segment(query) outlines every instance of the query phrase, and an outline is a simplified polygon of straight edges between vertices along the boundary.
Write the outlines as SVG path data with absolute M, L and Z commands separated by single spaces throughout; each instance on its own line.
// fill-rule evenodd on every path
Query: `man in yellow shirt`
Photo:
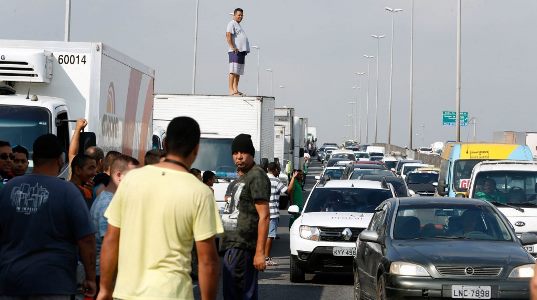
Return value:
M 122 181 L 105 214 L 109 224 L 103 243 L 101 255 L 101 278 L 99 299 L 193 299 L 193 289 L 190 276 L 192 248 L 195 240 L 199 267 L 198 280 L 202 299 L 215 299 L 219 274 L 219 261 L 215 243 L 215 235 L 224 231 L 221 223 L 212 191 L 188 171 L 195 160 L 199 149 L 200 129 L 196 121 L 188 117 L 177 117 L 169 123 L 165 145 L 167 153 L 165 160 L 159 163 L 131 171 Z M 113 277 L 117 270 L 117 278 Z

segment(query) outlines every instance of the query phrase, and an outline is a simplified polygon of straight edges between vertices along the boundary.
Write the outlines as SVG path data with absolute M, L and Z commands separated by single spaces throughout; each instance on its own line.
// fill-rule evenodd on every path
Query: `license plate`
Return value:
M 475 299 L 491 299 L 491 286 L 474 286 L 456 285 L 452 285 L 452 298 Z
M 523 246 L 525 250 L 526 249 L 529 253 L 534 253 L 535 248 L 533 247 L 536 245 L 529 245 L 527 246 Z
M 333 250 L 333 256 L 355 256 L 356 254 L 356 248 L 354 247 L 334 247 Z

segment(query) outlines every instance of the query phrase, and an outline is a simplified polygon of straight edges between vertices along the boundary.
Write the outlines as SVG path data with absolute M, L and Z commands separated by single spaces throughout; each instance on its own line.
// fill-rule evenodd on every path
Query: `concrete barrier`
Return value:
M 439 168 L 441 161 L 441 156 L 434 154 L 426 154 L 420 153 L 416 150 L 409 149 L 405 147 L 401 147 L 396 145 L 389 145 L 385 143 L 375 143 L 374 146 L 380 146 L 385 147 L 386 151 L 386 155 L 393 156 L 399 156 L 406 159 L 414 159 L 423 161 L 423 163 L 429 164 Z

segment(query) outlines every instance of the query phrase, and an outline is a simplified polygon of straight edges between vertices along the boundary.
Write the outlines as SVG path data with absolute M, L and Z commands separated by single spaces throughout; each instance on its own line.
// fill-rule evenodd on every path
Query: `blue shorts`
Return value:
M 229 60 L 229 73 L 233 74 L 242 75 L 244 74 L 245 58 L 247 54 L 247 52 L 236 52 L 238 53 L 232 52 L 228 52 Z
M 279 217 L 277 218 L 271 218 L 269 224 L 268 238 L 276 238 L 279 221 Z

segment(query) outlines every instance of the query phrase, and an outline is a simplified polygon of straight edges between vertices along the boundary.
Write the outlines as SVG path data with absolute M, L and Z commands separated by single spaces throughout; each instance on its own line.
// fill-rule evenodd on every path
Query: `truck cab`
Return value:
M 482 199 L 493 203 L 507 218 L 512 225 L 518 235 L 527 232 L 537 232 L 537 162 L 531 161 L 504 160 L 500 161 L 486 161 L 478 163 L 473 169 L 468 190 L 468 194 L 470 198 Z M 537 256 L 537 245 L 524 246 L 533 256 Z

